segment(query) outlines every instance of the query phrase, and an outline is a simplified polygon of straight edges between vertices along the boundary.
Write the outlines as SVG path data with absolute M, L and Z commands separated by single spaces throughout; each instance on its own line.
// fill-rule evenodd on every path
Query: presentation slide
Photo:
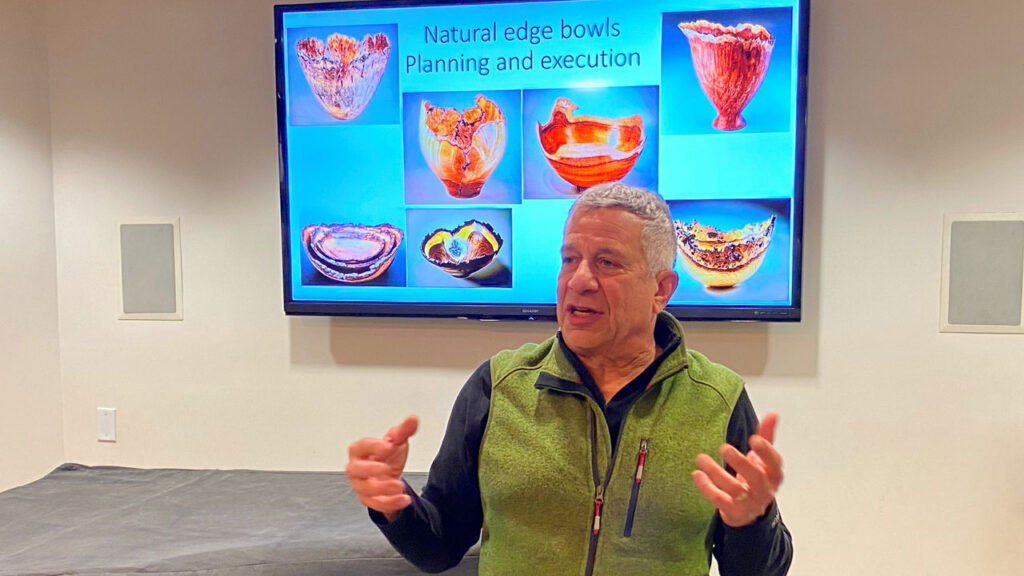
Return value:
M 683 307 L 747 307 L 798 309 L 799 248 L 803 154 L 799 73 L 801 16 L 800 2 L 660 0 L 637 2 L 582 0 L 578 1 L 478 3 L 391 7 L 370 3 L 278 7 L 279 108 L 283 165 L 286 302 L 353 305 L 395 305 L 407 311 L 418 305 L 493 305 L 510 309 L 554 305 L 563 227 L 569 207 L 583 189 L 616 180 L 656 191 L 668 202 L 675 224 L 680 285 L 669 305 Z

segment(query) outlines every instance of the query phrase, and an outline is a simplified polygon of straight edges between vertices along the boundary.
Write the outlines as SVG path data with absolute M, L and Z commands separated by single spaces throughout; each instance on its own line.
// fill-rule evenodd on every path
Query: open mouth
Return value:
M 568 310 L 571 315 L 581 317 L 588 317 L 596 315 L 600 312 L 594 309 L 581 306 L 569 305 Z

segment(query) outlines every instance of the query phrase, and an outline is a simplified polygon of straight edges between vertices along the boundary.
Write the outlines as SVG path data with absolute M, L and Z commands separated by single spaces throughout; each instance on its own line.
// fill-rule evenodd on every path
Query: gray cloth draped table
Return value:
M 228 470 L 141 469 L 64 464 L 35 482 L 0 493 L 0 576 L 88 575 L 93 576 L 169 575 L 222 576 L 403 576 L 421 573 L 394 551 L 354 496 L 343 473 Z M 476 545 L 460 565 L 444 573 L 453 576 L 477 574 Z M 407 474 L 410 485 L 419 490 L 426 474 Z

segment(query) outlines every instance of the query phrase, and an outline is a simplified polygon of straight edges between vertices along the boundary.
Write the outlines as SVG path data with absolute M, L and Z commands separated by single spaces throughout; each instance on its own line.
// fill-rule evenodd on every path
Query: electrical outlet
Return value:
M 116 408 L 109 408 L 97 407 L 97 440 L 103 442 L 116 442 Z

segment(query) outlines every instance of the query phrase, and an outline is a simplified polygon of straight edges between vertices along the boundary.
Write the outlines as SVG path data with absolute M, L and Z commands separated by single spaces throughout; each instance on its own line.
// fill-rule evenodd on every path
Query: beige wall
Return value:
M 497 349 L 548 335 L 552 324 L 485 324 L 452 320 L 287 318 L 282 315 L 271 1 L 48 1 L 53 162 L 65 460 L 98 465 L 339 469 L 348 443 L 415 412 L 424 420 L 409 466 L 423 470 L 436 449 L 455 393 L 471 369 Z M 778 441 L 788 463 L 780 502 L 797 541 L 793 575 L 1016 574 L 1024 563 L 1024 446 L 1023 337 L 937 333 L 942 214 L 965 211 L 1024 211 L 1024 76 L 1019 74 L 1024 6 L 1018 0 L 983 0 L 972 4 L 873 0 L 815 0 L 812 12 L 809 142 L 806 224 L 806 320 L 797 325 L 691 324 L 689 343 L 744 374 L 757 407 L 782 412 Z M 146 216 L 181 216 L 185 313 L 184 322 L 117 322 L 117 221 Z M 105 445 L 95 440 L 95 407 L 117 407 L 119 442 Z
M 62 462 L 60 388 L 54 230 L 47 57 L 47 34 L 43 6 L 36 1 L 0 1 L 0 490 L 31 481 Z

